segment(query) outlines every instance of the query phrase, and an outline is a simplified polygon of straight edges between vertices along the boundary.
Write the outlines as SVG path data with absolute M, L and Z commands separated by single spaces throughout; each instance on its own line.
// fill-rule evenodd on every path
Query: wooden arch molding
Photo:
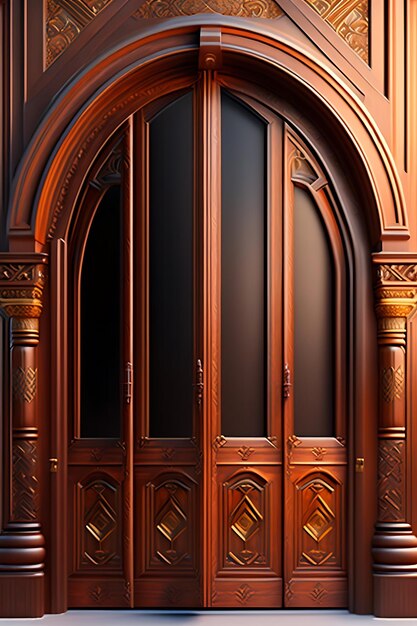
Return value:
M 63 234 L 83 178 L 103 142 L 103 133 L 108 137 L 133 112 L 156 97 L 166 77 L 179 76 L 198 70 L 198 58 L 214 57 L 212 68 L 216 69 L 221 58 L 224 69 L 229 66 L 246 78 L 262 75 L 288 92 L 302 96 L 316 126 L 336 135 L 342 147 L 344 162 L 354 164 L 348 175 L 354 177 L 355 186 L 359 189 L 374 248 L 381 242 L 384 249 L 389 249 L 389 240 L 409 239 L 406 209 L 398 173 L 384 139 L 359 99 L 338 77 L 312 56 L 286 40 L 271 38 L 265 25 L 245 26 L 240 19 L 205 15 L 203 28 L 199 16 L 191 18 L 181 18 L 170 23 L 151 27 L 140 40 L 129 41 L 88 68 L 67 87 L 41 124 L 24 157 L 15 180 L 8 220 L 9 250 L 19 252 L 44 251 L 48 239 Z
M 323 139 L 316 143 L 325 145 L 327 135 L 338 148 L 344 176 L 331 179 L 340 200 L 339 184 L 358 202 L 368 229 L 370 245 L 361 245 L 357 235 L 359 218 L 341 206 L 338 218 L 352 275 L 349 288 L 352 295 L 348 334 L 353 339 L 348 375 L 356 394 L 349 399 L 351 458 L 367 454 L 368 472 L 350 491 L 349 534 L 351 577 L 349 609 L 366 613 L 372 610 L 371 554 L 365 556 L 376 517 L 364 521 L 360 508 L 374 495 L 376 479 L 376 345 L 370 272 L 370 249 L 395 250 L 395 241 L 409 239 L 406 209 L 398 173 L 384 139 L 358 97 L 333 73 L 316 59 L 287 40 L 272 37 L 266 25 L 246 25 L 241 19 L 219 16 L 195 16 L 150 27 L 142 39 L 129 41 L 80 73 L 64 90 L 40 125 L 23 158 L 15 180 L 8 219 L 9 252 L 1 259 L 5 264 L 24 258 L 36 268 L 27 286 L 43 288 L 45 255 L 51 251 L 49 318 L 51 342 L 56 349 L 51 350 L 51 439 L 65 468 L 66 380 L 65 342 L 67 269 L 64 249 L 71 218 L 86 177 L 104 144 L 134 112 L 167 91 L 183 88 L 195 81 L 200 70 L 219 71 L 256 86 L 257 92 L 273 94 L 274 105 L 286 115 L 300 137 Z M 383 598 L 389 576 L 406 571 L 394 545 L 398 536 L 415 547 L 405 503 L 393 519 L 387 512 L 381 483 L 380 523 L 373 551 L 380 581 L 379 596 Z M 13 320 L 14 370 L 25 368 L 37 373 L 38 311 L 16 309 L 8 311 Z M 379 336 L 381 368 L 391 375 L 398 370 L 397 354 L 404 360 L 405 321 L 410 312 L 394 308 L 381 314 Z M 57 612 L 67 610 L 65 587 L 59 577 L 64 569 L 57 556 L 49 565 L 51 580 L 51 600 L 45 598 L 42 581 L 35 590 L 37 601 L 29 599 L 26 616 L 42 615 L 45 610 Z M 34 404 L 16 398 L 13 412 L 17 453 L 21 448 L 21 422 L 28 421 L 32 428 L 23 433 L 34 450 L 38 434 Z M 44 546 L 38 520 L 20 519 L 16 511 L 17 524 L 32 530 L 31 558 L 37 548 L 36 563 L 24 563 L 25 572 L 43 568 Z M 402 404 L 394 419 L 387 408 L 380 426 L 380 449 L 386 450 L 385 436 L 394 422 L 396 440 L 406 439 Z M 27 281 L 25 266 L 9 265 L 2 277 L 14 290 Z M 49 493 L 56 502 L 65 486 L 65 472 L 59 467 Z M 51 509 L 50 527 L 65 528 L 65 511 Z M 401 283 L 394 286 L 400 294 L 390 295 L 378 288 L 377 299 L 399 297 L 404 289 Z M 48 544 L 59 555 L 64 553 L 57 533 Z M 303 114 L 294 118 L 292 102 L 302 100 Z M 10 596 L 10 589 L 3 586 L 0 599 Z M 0 549 L 8 556 L 5 534 Z M 404 467 L 405 445 L 398 464 Z M 359 571 L 360 555 L 365 566 Z M 4 311 L 7 293 L 2 293 Z M 413 551 L 410 567 L 415 568 Z M 393 281 L 384 275 L 383 281 Z

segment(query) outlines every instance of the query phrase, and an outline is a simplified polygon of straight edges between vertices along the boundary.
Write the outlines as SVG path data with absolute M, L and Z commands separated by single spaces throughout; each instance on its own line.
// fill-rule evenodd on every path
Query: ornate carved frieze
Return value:
M 42 303 L 41 299 L 45 280 L 45 268 L 43 264 L 37 263 L 11 262 L 0 263 L 0 305 L 10 318 L 27 318 L 31 319 L 40 317 L 42 308 Z M 29 322 L 25 325 L 28 331 L 33 332 L 35 327 L 35 322 Z M 19 331 L 24 332 L 25 328 L 21 325 Z
M 47 0 L 45 32 L 46 40 L 46 67 L 49 67 L 78 36 L 85 26 L 89 24 L 100 11 L 113 0 Z
M 283 13 L 277 3 L 273 0 L 146 0 L 141 6 L 133 15 L 136 19 L 163 18 L 187 15 L 193 15 L 199 13 L 213 13 L 243 17 L 251 17 L 272 19 L 280 17 Z
M 305 0 L 308 4 L 316 10 L 320 15 L 346 42 L 366 63 L 369 59 L 369 11 L 368 0 Z

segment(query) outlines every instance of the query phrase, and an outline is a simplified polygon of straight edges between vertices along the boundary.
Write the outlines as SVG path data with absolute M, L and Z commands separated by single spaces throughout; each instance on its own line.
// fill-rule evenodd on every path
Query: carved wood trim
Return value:
M 283 13 L 278 4 L 273 0 L 166 0 L 162 2 L 159 0 L 145 0 L 141 7 L 132 14 L 135 19 L 163 18 L 181 16 L 193 15 L 199 13 L 203 13 L 229 15 L 241 17 L 250 17 L 272 19 L 280 17 Z
M 102 9 L 114 0 L 47 0 L 45 30 L 46 67 L 50 66 L 68 47 L 78 36 L 81 32 L 96 16 Z
M 358 55 L 361 58 L 367 63 L 369 59 L 369 11 L 368 0 L 303 0 L 319 14 Z

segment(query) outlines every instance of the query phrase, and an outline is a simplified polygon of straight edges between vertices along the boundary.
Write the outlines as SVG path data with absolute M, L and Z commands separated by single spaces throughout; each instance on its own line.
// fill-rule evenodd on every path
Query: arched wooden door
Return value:
M 73 368 L 69 457 L 69 605 L 75 607 L 343 607 L 347 605 L 346 491 L 347 487 L 347 456 L 345 426 L 346 285 L 343 248 L 335 216 L 331 188 L 319 164 L 298 134 L 266 98 L 260 103 L 253 89 L 219 73 L 204 72 L 159 97 L 132 116 L 102 150 L 89 174 L 71 232 L 73 346 L 71 357 Z

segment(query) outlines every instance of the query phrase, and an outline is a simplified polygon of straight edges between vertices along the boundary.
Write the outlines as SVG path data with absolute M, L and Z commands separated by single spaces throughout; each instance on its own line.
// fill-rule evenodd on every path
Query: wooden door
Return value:
M 74 245 L 74 418 L 69 456 L 69 503 L 71 530 L 69 588 L 70 606 L 199 607 L 346 607 L 346 456 L 344 408 L 345 311 L 346 307 L 343 250 L 328 182 L 315 157 L 265 96 L 261 103 L 253 90 L 227 76 L 205 72 L 178 82 L 131 117 L 118 138 L 111 138 L 90 174 L 75 232 L 90 232 L 86 245 Z M 98 274 L 120 285 L 98 325 L 96 302 L 105 287 Z M 325 371 L 317 376 L 315 361 Z

